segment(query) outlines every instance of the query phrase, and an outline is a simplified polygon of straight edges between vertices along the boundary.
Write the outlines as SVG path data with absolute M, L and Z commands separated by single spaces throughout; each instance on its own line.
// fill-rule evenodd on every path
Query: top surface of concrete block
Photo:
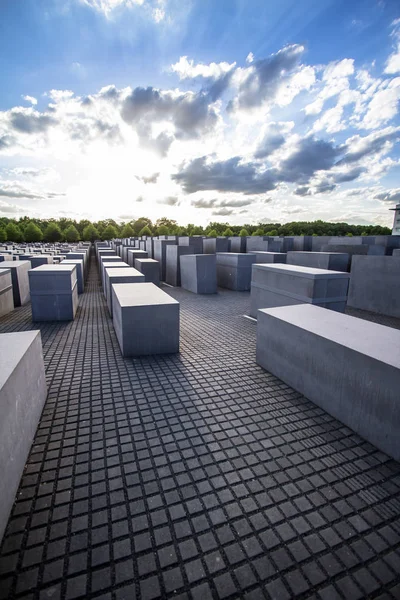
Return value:
M 142 273 L 141 273 L 136 269 L 131 267 L 127 266 L 123 268 L 115 267 L 106 268 L 107 275 L 109 278 L 116 277 L 120 278 L 123 277 L 129 278 L 130 277 L 138 277 L 142 281 L 144 281 L 144 277 Z
M 155 264 L 159 264 L 159 261 L 149 258 L 136 258 L 135 261 L 136 263 L 136 261 L 141 264 L 150 264 L 154 263 Z
M 10 333 L 5 333 L 0 335 L 0 356 L 2 357 L 0 373 L 0 391 L 18 365 L 24 355 L 29 347 L 40 334 L 40 330 L 33 330 L 33 331 Z
M 72 273 L 77 267 L 73 264 L 66 264 L 62 263 L 58 265 L 48 264 L 41 265 L 32 270 L 36 274 L 46 276 L 54 276 L 55 274 Z
M 31 265 L 30 261 L 4 261 L 0 264 L 2 269 L 7 268 L 12 268 L 17 269 L 19 268 L 27 265 L 30 270 L 31 266 Z M 53 265 L 47 265 L 49 266 L 51 267 Z M 42 266 L 46 266 L 46 265 L 42 265 Z
M 156 305 L 175 304 L 179 304 L 179 302 L 170 296 L 158 287 L 152 283 L 141 283 L 139 284 L 114 284 L 113 288 L 119 303 L 122 308 L 127 307 Z
M 347 347 L 355 351 L 369 356 L 398 368 L 400 364 L 400 331 L 396 329 L 347 315 L 309 304 L 297 304 L 297 305 L 264 309 L 260 310 L 283 321 Z
M 306 267 L 294 265 L 288 265 L 279 263 L 279 264 L 253 264 L 253 270 L 260 270 L 276 272 L 287 274 L 292 276 L 296 276 L 313 279 L 336 278 L 349 278 L 349 274 L 344 272 L 335 271 L 310 267 Z

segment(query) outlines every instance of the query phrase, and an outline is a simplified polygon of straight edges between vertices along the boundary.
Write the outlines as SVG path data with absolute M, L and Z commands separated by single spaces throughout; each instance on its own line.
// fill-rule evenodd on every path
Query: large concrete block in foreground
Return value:
M 257 363 L 265 369 L 299 392 L 396 460 L 400 461 L 400 331 L 371 322 L 309 305 L 294 306 L 259 310 L 257 326 Z
M 112 291 L 112 285 L 117 283 L 122 284 L 145 283 L 145 276 L 134 268 L 128 266 L 125 268 L 106 268 L 105 273 L 105 294 L 108 308 L 111 316 L 113 316 L 113 307 L 112 302 L 113 298 Z
M 14 310 L 13 289 L 12 285 L 11 270 L 7 269 L 0 268 L 0 317 L 5 315 Z
M 203 238 L 203 254 L 215 254 L 218 252 L 230 252 L 230 242 L 229 238 L 225 237 L 219 237 L 215 238 Z
M 290 264 L 309 267 L 346 272 L 349 261 L 349 256 L 347 253 L 327 252 L 316 252 L 294 251 L 289 251 L 287 254 L 286 264 Z
M 400 256 L 353 256 L 350 278 L 348 305 L 351 307 L 389 316 L 400 318 Z
M 195 255 L 184 255 L 180 257 L 181 277 L 181 287 L 197 294 L 212 294 L 217 293 L 216 262 L 216 254 L 197 254 Z
M 10 260 L 8 261 L 4 261 L 0 264 L 2 269 L 10 269 L 11 273 L 13 290 L 13 294 L 14 306 L 16 307 L 23 306 L 30 301 L 28 272 L 31 268 L 31 264 L 30 261 L 16 261 Z
M 281 263 L 285 264 L 287 256 L 286 253 L 275 252 L 263 251 L 250 251 L 249 254 L 255 255 L 256 258 L 255 263 L 265 264 L 272 263 Z
M 253 264 L 252 275 L 250 305 L 250 314 L 256 319 L 258 309 L 307 303 L 314 304 L 344 313 L 346 304 L 349 280 L 349 273 L 292 265 L 280 264 Z
M 77 269 L 75 264 L 61 265 L 43 265 L 29 271 L 29 282 L 31 299 L 32 317 L 32 321 L 66 321 L 73 320 L 75 316 L 78 304 Z
M 84 263 L 82 259 L 65 259 L 62 263 L 62 265 L 76 265 L 77 281 L 78 294 L 82 294 L 84 291 Z
M 29 332 L 8 333 L 0 335 L 0 354 L 1 358 L 0 383 L 0 535 L 1 542 L 30 450 L 46 398 L 47 392 L 40 331 L 27 331 Z
M 165 282 L 173 286 L 181 286 L 180 263 L 180 257 L 187 254 L 194 254 L 194 250 L 192 246 L 184 246 L 170 245 L 166 247 L 166 267 Z
M 166 354 L 179 352 L 179 302 L 178 302 L 152 283 L 142 283 L 138 284 L 112 284 L 113 321 L 116 334 L 123 356 L 127 357 L 132 356 Z
M 217 286 L 237 291 L 246 291 L 250 290 L 252 267 L 257 257 L 251 253 L 245 254 L 228 252 L 230 253 L 216 253 Z
M 160 275 L 159 262 L 153 259 L 149 258 L 136 258 L 135 261 L 135 269 L 144 275 L 145 282 L 154 284 L 158 286 L 160 285 Z

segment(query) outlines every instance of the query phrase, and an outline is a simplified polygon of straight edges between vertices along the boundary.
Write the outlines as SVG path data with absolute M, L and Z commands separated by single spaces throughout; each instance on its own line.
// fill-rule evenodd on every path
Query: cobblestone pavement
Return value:
M 167 598 L 244 598 L 251 600 L 259 598 L 318 598 L 323 599 L 400 598 L 400 465 L 255 364 L 255 323 L 241 316 L 248 312 L 249 294 L 222 291 L 216 296 L 197 296 L 179 289 L 164 288 L 181 302 L 181 355 L 123 360 L 99 285 L 96 267 L 92 262 L 88 284 L 74 323 L 41 325 L 49 394 L 0 552 L 0 599 L 92 598 L 107 600 Z M 34 330 L 28 305 L 0 319 L 0 332 Z

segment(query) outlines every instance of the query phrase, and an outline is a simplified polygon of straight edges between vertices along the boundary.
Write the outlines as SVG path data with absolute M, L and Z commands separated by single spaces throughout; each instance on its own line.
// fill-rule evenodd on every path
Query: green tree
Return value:
M 134 237 L 135 234 L 133 229 L 131 225 L 130 224 L 126 224 L 122 229 L 121 233 L 121 237 L 124 238 L 129 238 Z
M 273 230 L 267 231 L 265 235 L 273 237 L 278 236 L 278 231 L 275 229 L 271 229 Z
M 11 222 L 6 226 L 6 231 L 7 241 L 20 242 L 24 239 L 23 238 L 22 233 L 20 229 L 15 223 Z
M 242 228 L 239 234 L 240 237 L 245 237 L 249 236 L 249 233 L 247 229 L 246 228 Z
M 94 241 L 99 239 L 99 233 L 95 226 L 91 223 L 83 229 L 83 240 L 86 241 L 94 242 Z
M 80 238 L 80 234 L 76 227 L 72 224 L 65 229 L 63 233 L 65 238 L 67 242 L 78 242 Z
M 152 236 L 152 232 L 149 226 L 145 225 L 141 230 L 140 229 L 139 236 Z
M 103 231 L 101 236 L 103 241 L 114 239 L 118 237 L 118 233 L 116 229 L 113 225 L 108 225 Z
M 56 222 L 50 221 L 47 226 L 44 233 L 44 237 L 45 241 L 50 242 L 57 242 L 63 239 L 63 235 L 59 226 Z
M 0 227 L 0 243 L 7 241 L 7 237 L 6 230 L 2 227 Z
M 227 228 L 223 233 L 222 235 L 226 237 L 232 237 L 234 235 L 232 230 L 229 228 Z
M 215 238 L 217 237 L 217 233 L 215 229 L 213 229 L 207 233 L 208 238 L 209 237 L 213 237 Z
M 254 236 L 264 236 L 264 232 L 263 229 L 259 228 L 251 234 Z
M 43 238 L 43 234 L 40 228 L 32 221 L 30 221 L 27 225 L 25 229 L 24 235 L 27 242 L 40 242 Z
M 132 226 L 134 231 L 134 235 L 136 236 L 140 235 L 140 231 L 146 226 L 147 226 L 151 229 L 153 229 L 152 221 L 148 218 L 144 217 L 141 217 L 134 222 Z
M 160 235 L 167 235 L 169 234 L 169 230 L 167 226 L 165 225 L 160 225 L 157 229 L 157 234 Z
M 200 226 L 196 226 L 191 230 L 190 235 L 194 236 L 199 235 L 203 235 L 204 233 L 204 231 L 202 227 Z

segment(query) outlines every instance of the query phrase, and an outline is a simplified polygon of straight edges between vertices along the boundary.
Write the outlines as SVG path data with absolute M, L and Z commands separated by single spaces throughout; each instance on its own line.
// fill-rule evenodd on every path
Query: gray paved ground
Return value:
M 225 291 L 214 297 L 199 297 L 179 289 L 165 289 L 181 302 L 181 355 L 131 360 L 122 359 L 100 289 L 94 265 L 74 323 L 41 325 L 49 394 L 0 553 L 0 599 L 95 598 L 106 600 L 166 598 L 249 598 L 318 598 L 323 599 L 400 598 L 400 466 L 255 364 L 255 323 L 240 316 L 248 311 L 249 295 Z M 0 320 L 0 332 L 34 329 L 27 306 Z

